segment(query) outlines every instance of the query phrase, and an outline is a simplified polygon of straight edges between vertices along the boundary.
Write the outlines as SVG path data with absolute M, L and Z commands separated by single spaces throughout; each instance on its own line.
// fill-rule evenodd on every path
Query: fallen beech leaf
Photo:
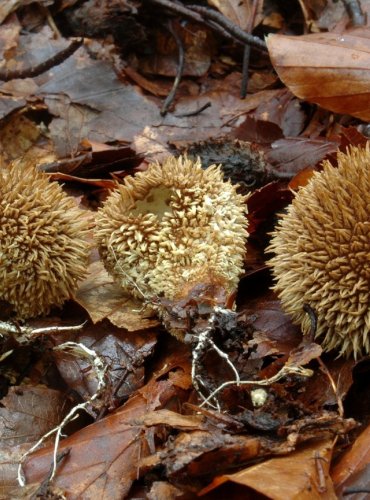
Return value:
M 210 491 L 227 481 L 235 482 L 251 488 L 271 499 L 278 500 L 296 500 L 336 499 L 332 482 L 329 475 L 329 470 L 333 444 L 330 440 L 317 442 L 316 441 L 285 457 L 274 458 L 243 470 L 237 473 L 218 477 L 206 488 L 202 490 L 201 495 Z
M 156 333 L 151 331 L 131 333 L 113 326 L 106 320 L 95 325 L 87 324 L 82 331 L 74 335 L 73 341 L 82 344 L 95 351 L 109 368 L 106 374 L 107 383 L 112 389 L 111 397 L 107 398 L 105 402 L 106 407 L 114 408 L 118 406 L 122 400 L 130 396 L 138 389 L 144 385 L 145 369 L 145 360 L 152 355 L 156 342 Z M 64 380 L 68 385 L 70 389 L 76 392 L 85 400 L 92 396 L 97 391 L 98 381 L 95 370 L 91 367 L 89 360 L 70 355 L 63 351 L 54 351 L 53 356 L 59 371 Z M 60 333 L 52 336 L 58 345 L 62 343 L 67 339 L 61 338 Z M 70 333 L 67 340 L 72 340 Z
M 292 349 L 298 346 L 302 339 L 302 335 L 299 328 L 293 324 L 288 316 L 281 309 L 280 302 L 272 291 L 268 291 L 259 297 L 255 297 L 240 306 L 240 315 L 241 319 L 245 319 L 248 324 L 252 324 L 255 330 L 255 334 L 250 342 L 255 348 L 254 357 L 261 358 L 274 353 L 278 353 L 288 355 Z
M 280 78 L 293 93 L 300 98 L 317 104 L 336 113 L 349 114 L 366 121 L 370 120 L 370 93 L 369 89 L 370 75 L 370 34 L 368 28 L 357 28 L 342 34 L 334 33 L 323 33 L 298 36 L 287 36 L 274 34 L 267 37 L 267 45 L 272 63 Z
M 68 498 L 125 498 L 138 472 L 138 459 L 148 455 L 152 435 L 147 435 L 143 426 L 132 423 L 147 413 L 172 402 L 181 404 L 181 400 L 178 395 L 178 390 L 173 380 L 157 380 L 165 370 L 169 370 L 175 361 L 171 352 L 162 361 L 163 365 L 161 370 L 121 408 L 107 417 L 97 421 L 63 440 L 60 444 L 58 452 L 63 452 L 67 447 L 71 449 L 69 454 L 58 471 L 54 481 L 55 486 L 62 489 Z M 41 482 L 47 475 L 52 461 L 53 445 L 37 451 L 31 455 L 24 465 L 24 471 L 28 484 Z M 177 369 L 175 373 L 190 369 L 187 361 L 182 360 L 181 364 L 176 365 Z
M 175 438 L 168 441 L 162 450 L 151 456 L 147 457 L 140 461 L 140 468 L 151 468 L 160 464 L 165 467 L 167 478 L 174 478 L 180 477 L 185 478 L 201 476 L 207 474 L 213 473 L 218 470 L 221 471 L 226 467 L 235 466 L 243 462 L 253 459 L 262 454 L 266 450 L 261 450 L 261 442 L 259 438 L 240 435 L 235 436 L 217 431 L 213 432 L 195 430 L 191 432 L 181 432 Z
M 208 0 L 208 4 L 216 8 L 226 17 L 245 30 L 250 29 L 251 17 L 253 14 L 254 9 L 253 0 Z M 258 0 L 256 11 L 253 21 L 253 28 L 259 24 L 263 17 L 262 13 L 263 5 L 263 1 Z
M 281 173 L 290 173 L 293 175 L 306 167 L 312 167 L 324 159 L 325 156 L 336 151 L 338 146 L 338 142 L 320 138 L 314 139 L 302 137 L 290 137 L 288 138 L 278 139 L 271 144 L 271 148 L 266 155 L 266 159 Z
M 203 418 L 198 415 L 183 415 L 166 409 L 162 409 L 145 414 L 141 419 L 134 421 L 137 423 L 148 426 L 157 425 L 161 424 L 170 426 L 177 429 L 186 430 L 200 429 L 203 427 L 202 424 Z
M 351 447 L 341 458 L 332 471 L 332 479 L 338 495 L 343 493 L 344 488 L 357 488 L 364 487 L 364 484 L 359 484 L 358 480 L 364 481 L 360 473 L 363 472 L 368 476 L 368 472 L 370 461 L 370 424 L 359 436 Z M 367 478 L 367 488 L 369 488 L 369 476 Z
M 26 498 L 26 493 L 23 488 L 19 487 L 16 482 L 17 470 L 19 461 L 24 453 L 27 452 L 30 447 L 29 442 L 18 446 L 7 446 L 3 445 L 1 446 L 0 461 L 0 499 Z
M 62 392 L 58 391 L 42 386 L 14 386 L 9 389 L 9 393 L 1 400 L 0 415 L 0 447 L 19 445 L 23 443 L 34 443 L 45 433 L 57 425 L 61 420 L 66 409 L 66 399 Z
M 294 177 L 289 183 L 288 186 L 291 190 L 297 190 L 301 187 L 307 185 L 312 176 L 315 171 L 315 169 L 311 167 L 305 167 L 304 169 L 299 172 Z
M 146 318 L 142 302 L 124 293 L 120 287 L 113 282 L 113 280 L 105 270 L 101 262 L 97 261 L 90 265 L 88 277 L 82 282 L 77 293 L 76 300 L 87 312 L 94 324 L 106 318 L 110 320 L 112 324 L 121 328 L 125 328 L 129 331 L 137 331 L 158 326 L 159 322 L 156 318 Z
M 178 497 L 184 498 L 184 491 L 179 489 L 167 482 L 163 481 L 154 481 L 147 498 L 150 500 L 174 500 Z

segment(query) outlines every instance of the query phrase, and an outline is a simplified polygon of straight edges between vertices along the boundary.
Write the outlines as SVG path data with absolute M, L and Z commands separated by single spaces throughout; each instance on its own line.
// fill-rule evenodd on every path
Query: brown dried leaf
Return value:
M 13 113 L 11 117 L 0 127 L 0 146 L 2 153 L 7 160 L 11 160 L 24 155 L 37 140 L 40 134 L 40 129 L 35 123 L 23 115 L 24 114 Z
M 181 404 L 181 399 L 173 379 L 157 379 L 172 367 L 177 367 L 173 374 L 184 371 L 183 365 L 189 371 L 189 365 L 182 360 L 181 365 L 177 363 L 176 359 L 180 359 L 176 354 L 170 353 L 163 359 L 161 368 L 154 378 L 123 406 L 117 411 L 106 418 L 97 421 L 63 440 L 58 451 L 62 451 L 71 448 L 70 453 L 65 459 L 54 481 L 55 486 L 62 489 L 68 497 L 97 498 L 125 498 L 138 472 L 138 459 L 149 454 L 149 449 L 155 436 L 151 431 L 145 432 L 145 427 L 135 424 L 135 420 L 141 418 L 148 412 L 165 407 L 167 403 Z M 25 464 L 24 469 L 28 484 L 42 481 L 48 473 L 52 459 L 53 451 L 53 446 L 49 446 L 32 454 Z
M 349 114 L 366 121 L 370 119 L 370 94 L 369 90 L 370 72 L 370 34 L 368 28 L 357 28 L 342 34 L 332 33 L 324 33 L 299 36 L 270 35 L 266 40 L 272 63 L 280 78 L 296 96 L 338 113 Z
M 106 381 L 111 390 L 105 401 L 106 407 L 114 408 L 144 384 L 144 364 L 146 359 L 151 356 L 157 340 L 155 333 L 151 331 L 131 333 L 113 326 L 107 320 L 94 325 L 88 324 L 81 332 L 73 337 L 74 342 L 80 343 L 93 350 L 100 356 L 108 367 L 106 375 Z M 96 392 L 98 384 L 96 374 L 87 360 L 68 355 L 62 351 L 53 353 L 56 364 L 61 375 L 70 388 L 75 391 L 85 400 Z M 63 343 L 66 339 L 57 334 L 53 336 L 57 344 Z M 70 333 L 67 340 L 72 340 Z
M 349 450 L 343 455 L 332 471 L 332 478 L 338 495 L 343 493 L 344 488 L 369 488 L 370 480 L 369 476 L 370 454 L 370 424 L 360 435 Z
M 62 418 L 66 410 L 66 399 L 64 393 L 42 386 L 31 386 L 24 385 L 20 386 L 14 386 L 9 389 L 9 393 L 2 399 L 2 403 L 0 409 L 0 447 L 19 445 L 23 443 L 32 443 L 37 441 L 40 437 L 58 424 Z
M 190 22 L 184 25 L 172 21 L 172 28 L 176 33 L 182 42 L 185 60 L 183 74 L 185 76 L 201 76 L 205 75 L 209 68 L 214 50 L 215 43 L 212 31 L 204 25 L 195 24 Z M 154 46 L 151 54 L 145 57 L 141 56 L 138 62 L 139 70 L 145 73 L 175 77 L 178 70 L 178 46 L 173 36 L 169 31 L 159 27 L 154 34 Z
M 314 139 L 302 137 L 291 137 L 279 139 L 272 143 L 270 151 L 266 155 L 267 160 L 276 167 L 278 171 L 282 173 L 286 172 L 292 175 L 299 172 L 306 167 L 313 167 L 325 158 L 325 156 L 336 151 L 338 144 L 336 141 L 328 141 L 327 139 L 319 138 Z
M 219 10 L 224 16 L 228 18 L 234 23 L 243 29 L 248 30 L 252 29 L 259 24 L 262 18 L 263 1 L 259 0 L 256 7 L 256 14 L 254 20 L 253 26 L 250 26 L 251 22 L 250 22 L 254 9 L 254 0 L 208 0 L 208 3 Z
M 0 498 L 5 499 L 22 498 L 22 494 L 25 493 L 24 489 L 19 488 L 18 494 L 14 494 L 14 491 L 17 487 L 17 482 L 16 480 L 19 461 L 24 453 L 28 451 L 30 444 L 25 444 L 17 446 L 2 446 L 0 456 Z
M 162 481 L 154 481 L 148 494 L 147 498 L 150 500 L 174 500 L 178 497 L 184 498 L 183 496 L 184 492 L 178 488 L 172 485 L 168 482 Z
M 166 409 L 162 409 L 145 414 L 140 420 L 135 420 L 136 422 L 147 426 L 160 425 L 167 425 L 177 429 L 184 430 L 198 430 L 202 428 L 203 418 L 198 415 L 183 415 Z
M 271 499 L 278 500 L 316 500 L 320 499 L 333 500 L 337 499 L 329 473 L 333 444 L 331 440 L 310 443 L 285 457 L 274 458 L 248 468 L 234 474 L 226 475 L 217 478 L 200 493 L 207 493 L 227 481 L 231 481 L 249 487 Z
M 248 301 L 245 306 L 241 306 L 241 317 L 251 323 L 256 330 L 253 340 L 250 342 L 256 344 L 256 357 L 264 357 L 273 353 L 287 354 L 300 343 L 302 334 L 297 326 L 293 325 L 289 317 L 282 311 L 280 302 L 272 291 L 269 291 L 261 296 Z
M 85 308 L 93 322 L 96 323 L 106 318 L 110 320 L 112 324 L 120 328 L 125 328 L 129 331 L 137 331 L 158 326 L 158 319 L 146 317 L 142 302 L 125 294 L 119 286 L 114 283 L 112 279 L 105 270 L 100 260 L 91 264 L 89 268 L 89 275 L 81 284 L 76 296 L 76 300 L 81 306 Z
M 235 436 L 228 434 L 217 432 L 200 431 L 181 432 L 175 439 L 168 441 L 163 449 L 156 454 L 141 460 L 140 465 L 145 468 L 161 464 L 166 468 L 166 474 L 168 478 L 181 477 L 183 479 L 200 476 L 217 472 L 223 470 L 228 466 L 234 466 L 259 456 L 261 449 L 261 444 L 259 438 L 240 435 Z

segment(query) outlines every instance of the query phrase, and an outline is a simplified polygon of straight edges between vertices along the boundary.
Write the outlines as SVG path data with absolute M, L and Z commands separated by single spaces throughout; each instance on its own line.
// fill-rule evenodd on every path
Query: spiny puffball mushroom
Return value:
M 70 297 L 77 286 L 77 282 L 85 276 L 89 252 L 88 245 L 84 239 L 87 232 L 86 221 L 73 199 L 65 194 L 57 183 L 49 181 L 46 175 L 39 172 L 33 163 L 18 160 L 13 162 L 6 168 L 0 170 L 0 299 L 10 303 L 18 319 L 23 320 L 48 313 L 52 305 L 59 306 Z
M 161 164 L 151 164 L 146 171 L 125 178 L 124 182 L 111 194 L 98 214 L 96 236 L 101 256 L 105 266 L 122 288 L 139 298 L 161 296 L 172 300 L 184 297 L 197 283 L 209 283 L 221 285 L 228 293 L 235 289 L 242 272 L 247 234 L 246 197 L 236 193 L 236 188 L 229 182 L 224 182 L 219 166 L 214 165 L 203 171 L 199 160 L 193 161 L 185 157 L 177 158 L 170 156 Z
M 302 308 L 307 303 L 315 312 L 318 320 L 316 337 L 320 339 L 324 350 L 335 350 L 347 357 L 370 353 L 370 150 L 369 142 L 365 148 L 352 147 L 346 154 L 337 153 L 338 168 L 334 168 L 329 161 L 323 161 L 323 171 L 314 173 L 308 184 L 299 191 L 275 230 L 270 247 L 275 254 L 270 262 L 276 281 L 275 288 L 280 298 L 283 307 L 297 324 L 301 324 L 305 334 L 310 330 L 310 319 Z

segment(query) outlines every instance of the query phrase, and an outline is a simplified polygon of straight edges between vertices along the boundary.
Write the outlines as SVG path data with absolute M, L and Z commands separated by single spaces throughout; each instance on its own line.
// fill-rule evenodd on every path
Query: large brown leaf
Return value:
M 349 114 L 366 121 L 370 119 L 370 31 L 365 28 L 358 28 L 341 34 L 335 33 L 323 33 L 298 36 L 270 35 L 266 40 L 272 63 L 280 78 L 296 96 L 338 113 Z
M 232 481 L 251 488 L 274 500 L 297 499 L 317 499 L 324 498 L 328 500 L 336 498 L 331 480 L 328 473 L 331 458 L 332 444 L 330 440 L 325 440 L 306 445 L 301 449 L 285 457 L 274 458 L 248 468 L 236 473 L 217 477 L 209 487 L 204 490 L 205 493 L 227 481 Z
M 190 389 L 191 383 L 187 349 L 182 344 L 176 343 L 178 348 L 167 355 L 155 376 L 118 410 L 102 420 L 99 420 L 68 437 L 60 443 L 59 452 L 70 451 L 60 467 L 53 484 L 59 488 L 70 498 L 125 498 L 138 473 L 138 460 L 149 453 L 154 433 L 148 433 L 146 425 L 141 422 L 144 416 L 154 410 L 162 408 L 177 401 L 181 404 L 179 386 L 183 387 L 186 378 L 186 389 Z M 52 461 L 53 445 L 39 450 L 31 455 L 24 465 L 24 469 L 28 484 L 39 484 L 47 475 Z M 167 380 L 162 379 L 168 375 Z

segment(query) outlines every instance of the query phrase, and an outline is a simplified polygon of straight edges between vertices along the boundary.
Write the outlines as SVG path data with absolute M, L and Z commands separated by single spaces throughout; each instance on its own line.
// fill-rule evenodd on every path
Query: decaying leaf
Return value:
M 370 71 L 370 38 L 368 28 L 357 28 L 342 34 L 334 33 L 322 33 L 299 36 L 271 35 L 266 39 L 272 63 L 280 78 L 294 94 L 300 98 L 317 104 L 336 113 L 349 114 L 366 121 L 370 119 L 369 91 Z
M 131 395 L 138 389 L 144 385 L 145 365 L 146 359 L 152 355 L 157 339 L 155 332 L 148 330 L 144 332 L 135 332 L 135 334 L 111 325 L 109 321 L 102 321 L 95 325 L 88 325 L 80 332 L 73 336 L 73 341 L 84 345 L 89 348 L 94 350 L 97 354 L 109 368 L 106 374 L 106 382 L 109 389 L 104 402 L 105 411 L 115 408 Z M 98 379 L 88 360 L 69 355 L 62 351 L 54 351 L 53 356 L 59 371 L 64 380 L 68 384 L 69 388 L 79 394 L 83 400 L 86 400 L 96 392 L 98 385 Z M 63 341 L 72 339 L 72 334 L 62 335 L 53 335 L 54 340 L 59 346 Z
M 274 458 L 242 470 L 236 473 L 218 477 L 206 488 L 201 492 L 204 494 L 218 487 L 228 480 L 253 489 L 271 499 L 277 500 L 296 499 L 319 500 L 317 499 L 333 500 L 337 499 L 329 473 L 333 444 L 331 440 L 309 443 L 286 457 Z
M 96 323 L 106 318 L 110 320 L 112 324 L 120 328 L 125 328 L 129 331 L 136 331 L 154 327 L 160 324 L 156 318 L 147 317 L 148 311 L 143 310 L 143 303 L 139 300 L 127 294 L 125 295 L 121 289 L 106 272 L 102 263 L 98 261 L 90 265 L 88 277 L 81 284 L 77 293 L 77 302 L 85 308 L 93 322 Z
M 167 356 L 156 375 L 152 380 L 118 410 L 107 417 L 84 428 L 62 441 L 59 449 L 60 453 L 70 447 L 70 452 L 54 481 L 55 486 L 59 487 L 66 493 L 75 497 L 80 496 L 88 498 L 98 497 L 105 498 L 124 498 L 127 494 L 138 473 L 138 460 L 149 454 L 153 444 L 152 440 L 153 434 L 145 432 L 146 426 L 135 423 L 136 419 L 140 419 L 147 413 L 155 409 L 163 408 L 178 398 L 177 377 L 181 380 L 183 376 L 184 368 L 189 366 L 187 360 L 173 352 Z M 28 484 L 41 482 L 46 476 L 49 470 L 53 453 L 53 447 L 46 447 L 34 453 L 25 463 L 24 469 Z M 173 377 L 161 380 L 158 379 L 170 371 L 173 367 Z
M 68 408 L 68 404 L 63 393 L 43 386 L 25 386 L 11 387 L 7 396 L 2 399 L 2 404 L 0 408 L 0 447 L 19 445 L 23 443 L 34 443 L 45 433 L 57 425 Z
M 344 494 L 346 490 L 368 489 L 370 484 L 369 472 L 370 458 L 370 426 L 367 426 L 363 432 L 359 436 L 353 444 L 351 448 L 346 452 L 336 464 L 332 472 L 332 477 L 336 490 L 338 494 Z

